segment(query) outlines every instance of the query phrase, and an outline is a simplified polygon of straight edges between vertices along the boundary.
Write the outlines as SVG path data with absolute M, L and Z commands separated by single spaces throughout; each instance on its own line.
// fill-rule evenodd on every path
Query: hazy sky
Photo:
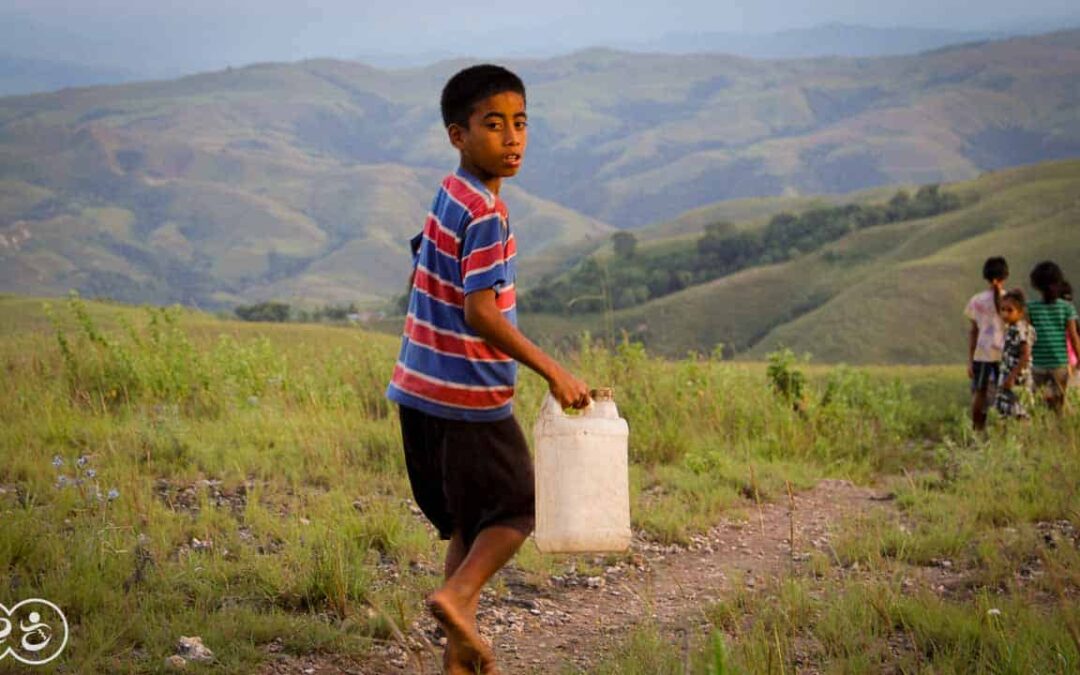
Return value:
M 166 4 L 153 0 L 0 0 L 0 53 L 116 66 L 135 63 L 144 68 L 184 63 L 183 68 L 212 68 L 264 60 L 292 60 L 315 56 L 356 57 L 368 54 L 438 54 L 509 55 L 568 51 L 586 46 L 621 44 L 652 39 L 674 32 L 764 32 L 838 22 L 883 26 L 913 26 L 963 30 L 997 28 L 1029 23 L 1051 24 L 1056 17 L 1079 17 L 1076 0 L 1028 0 L 1022 3 L 999 0 L 980 0 L 974 13 L 971 0 L 913 0 L 885 4 L 856 0 L 757 0 L 753 2 L 718 2 L 714 0 L 665 0 L 645 4 L 625 0 L 514 2 L 463 0 L 189 0 Z

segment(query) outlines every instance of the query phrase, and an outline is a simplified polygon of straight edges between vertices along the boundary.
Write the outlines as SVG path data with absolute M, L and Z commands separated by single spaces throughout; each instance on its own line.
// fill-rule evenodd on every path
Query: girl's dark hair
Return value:
M 1041 293 L 1044 303 L 1052 303 L 1061 298 L 1067 283 L 1059 266 L 1051 261 L 1044 261 L 1037 264 L 1030 273 L 1030 284 Z
M 1008 278 L 1009 274 L 1009 269 L 1005 258 L 999 256 L 988 258 L 985 262 L 983 268 L 983 277 L 986 281 L 1001 280 Z
M 442 117 L 446 127 L 455 124 L 466 128 L 476 103 L 494 95 L 507 92 L 518 93 L 525 99 L 525 87 L 520 78 L 512 72 L 498 65 L 484 64 L 467 68 L 457 73 L 447 82 L 442 91 L 440 104 Z
M 1026 296 L 1023 290 L 1019 288 L 1015 288 L 1006 292 L 1001 298 L 1001 302 L 1009 301 L 1015 303 L 1020 308 L 1022 316 L 1026 318 Z

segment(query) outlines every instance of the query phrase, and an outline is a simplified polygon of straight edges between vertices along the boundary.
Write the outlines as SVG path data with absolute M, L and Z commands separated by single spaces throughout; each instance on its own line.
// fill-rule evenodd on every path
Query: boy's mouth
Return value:
M 515 167 L 520 166 L 522 159 L 522 155 L 517 153 L 510 153 L 503 156 L 503 164 Z

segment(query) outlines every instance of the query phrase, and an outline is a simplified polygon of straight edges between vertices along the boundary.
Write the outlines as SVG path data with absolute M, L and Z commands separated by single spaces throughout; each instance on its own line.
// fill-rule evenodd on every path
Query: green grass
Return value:
M 142 308 L 73 300 L 50 302 L 3 295 L 0 334 L 0 492 L 0 571 L 11 596 L 48 598 L 64 608 L 72 625 L 72 646 L 60 660 L 75 672 L 156 671 L 180 635 L 201 635 L 227 671 L 248 672 L 266 657 L 267 644 L 281 636 L 289 653 L 361 655 L 418 615 L 423 595 L 437 584 L 443 547 L 427 524 L 412 512 L 394 411 L 382 396 L 397 349 L 397 338 L 342 327 L 229 323 L 190 310 Z M 1011 432 L 1001 450 L 968 450 L 964 419 L 965 383 L 953 369 L 896 367 L 858 369 L 788 364 L 806 374 L 806 386 L 798 406 L 773 392 L 763 363 L 735 363 L 699 356 L 671 363 L 628 343 L 610 351 L 587 339 L 563 356 L 593 386 L 614 386 L 620 410 L 630 423 L 632 518 L 636 528 L 658 542 L 681 542 L 751 503 L 746 495 L 783 500 L 788 481 L 800 490 L 827 476 L 864 481 L 909 470 L 913 483 L 898 489 L 904 517 L 919 523 L 902 548 L 894 521 L 852 525 L 873 536 L 840 545 L 841 560 L 886 568 L 946 554 L 982 570 L 987 587 L 1002 580 L 1042 540 L 1032 534 L 1038 519 L 1077 519 L 1065 486 L 1077 485 L 1076 423 L 1057 429 L 1049 419 Z M 969 610 L 946 604 L 947 622 L 920 629 L 949 645 L 943 652 L 958 665 L 1002 658 L 998 642 L 974 629 Z M 1028 619 L 1008 628 L 1022 638 L 1016 664 L 1045 664 L 1045 644 L 1060 644 L 1060 630 L 1035 631 Z M 724 654 L 738 664 L 766 655 L 779 629 L 783 652 L 785 628 L 766 625 L 744 653 L 730 634 Z M 540 379 L 526 372 L 521 379 L 516 410 L 525 429 L 531 428 L 544 388 Z M 540 583 L 566 561 L 540 554 L 529 543 L 513 564 Z M 661 672 L 684 657 L 655 650 L 658 633 L 636 636 L 638 650 L 654 652 L 640 672 Z M 1075 579 L 1076 561 L 1062 553 L 1049 556 L 1059 579 Z M 890 612 L 903 618 L 915 610 L 900 597 Z M 1009 527 L 1019 530 L 1006 548 L 994 545 Z M 840 585 L 836 597 L 860 591 Z

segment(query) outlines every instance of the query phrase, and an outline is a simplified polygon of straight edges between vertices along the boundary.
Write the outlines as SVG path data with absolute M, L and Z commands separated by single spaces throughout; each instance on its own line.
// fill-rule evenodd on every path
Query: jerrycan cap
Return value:
M 592 400 L 597 402 L 614 401 L 614 390 L 610 387 L 606 387 L 604 388 L 595 388 L 590 390 L 589 395 Z

